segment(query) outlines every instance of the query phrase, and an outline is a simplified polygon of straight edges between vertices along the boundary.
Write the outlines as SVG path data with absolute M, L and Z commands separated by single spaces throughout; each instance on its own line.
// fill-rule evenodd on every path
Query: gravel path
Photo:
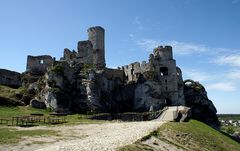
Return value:
M 64 127 L 62 130 L 71 130 L 70 135 L 73 134 L 76 136 L 83 136 L 80 138 L 78 138 L 70 140 L 64 140 L 64 142 L 61 141 L 50 145 L 38 150 L 39 151 L 70 151 L 68 150 L 75 151 L 99 151 L 114 150 L 119 147 L 122 146 L 132 143 L 139 139 L 148 134 L 159 127 L 163 124 L 163 122 L 155 121 L 148 121 L 146 122 L 125 122 L 113 123 L 97 124 L 81 125 L 69 127 L 64 129 Z
M 37 129 L 50 130 L 54 130 L 59 132 L 61 136 L 47 136 L 29 137 L 23 138 L 18 144 L 12 145 L 4 145 L 0 146 L 0 151 L 6 151 L 4 150 L 13 151 L 31 151 L 35 150 L 40 151 L 109 151 L 116 150 L 116 148 L 130 144 L 147 135 L 162 125 L 165 122 L 159 121 L 145 121 L 143 122 L 114 122 L 99 124 L 89 124 L 69 126 L 55 126 L 51 127 L 43 126 L 26 128 L 22 128 L 18 127 L 17 129 L 22 130 L 32 130 Z

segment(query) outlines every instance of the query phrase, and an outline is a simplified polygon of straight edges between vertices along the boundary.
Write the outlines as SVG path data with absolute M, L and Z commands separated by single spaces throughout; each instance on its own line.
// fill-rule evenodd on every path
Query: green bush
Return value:
M 89 73 L 87 72 L 91 69 L 94 69 L 95 71 L 96 67 L 94 65 L 90 64 L 84 64 L 82 70 L 84 73 Z
M 56 65 L 49 71 L 57 74 L 63 74 L 64 73 L 64 69 L 62 65 L 58 64 L 59 65 Z
M 230 134 L 234 134 L 234 132 L 235 132 L 233 127 L 229 126 L 228 126 L 226 130 L 227 133 Z
M 155 80 L 156 78 L 156 72 L 154 71 L 145 71 L 143 74 L 146 79 L 149 80 Z

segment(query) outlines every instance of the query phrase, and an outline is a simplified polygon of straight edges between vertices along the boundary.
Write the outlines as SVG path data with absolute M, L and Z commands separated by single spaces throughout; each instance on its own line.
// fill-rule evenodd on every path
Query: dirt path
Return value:
M 28 129 L 43 129 L 56 130 L 60 132 L 61 136 L 59 137 L 44 137 L 26 138 L 21 142 L 17 145 L 13 146 L 7 146 L 8 150 L 16 150 L 27 151 L 29 150 L 48 151 L 97 151 L 114 150 L 119 147 L 127 145 L 132 143 L 139 139 L 148 134 L 159 127 L 164 123 L 160 121 L 145 121 L 143 122 L 121 122 L 98 124 L 93 124 L 83 125 L 69 126 L 47 127 L 33 127 Z

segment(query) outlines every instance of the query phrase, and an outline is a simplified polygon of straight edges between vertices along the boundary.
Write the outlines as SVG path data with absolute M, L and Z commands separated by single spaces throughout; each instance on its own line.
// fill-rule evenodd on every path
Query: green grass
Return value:
M 221 130 L 229 134 L 233 134 L 235 132 L 240 132 L 240 128 L 239 126 L 225 125 L 224 124 L 221 126 Z M 236 120 L 236 121 L 240 120 L 240 114 L 218 114 L 219 121 L 220 120 Z
M 0 97 L 3 97 L 15 100 L 16 99 L 15 94 L 17 93 L 21 93 L 21 94 L 25 93 L 26 89 L 25 91 L 25 88 L 21 87 L 17 89 L 12 88 L 7 86 L 1 85 L 0 86 Z
M 16 116 L 28 116 L 32 113 L 35 113 L 44 114 L 44 116 L 48 116 L 51 112 L 49 110 L 45 109 L 38 109 L 27 106 L 8 107 L 5 106 L 0 106 L 0 119 L 10 119 L 11 121 L 11 117 Z M 100 120 L 96 120 L 88 119 L 93 115 L 79 114 L 75 114 L 71 115 L 68 115 L 65 117 L 67 122 L 62 124 L 66 125 L 70 125 L 85 124 L 99 124 L 107 122 L 111 122 L 110 121 Z M 48 125 L 50 124 L 37 123 L 37 125 Z M 4 124 L 0 124 L 0 128 L 2 126 L 6 126 Z
M 185 137 L 185 138 L 172 137 L 173 140 L 178 144 L 188 148 L 192 146 L 190 146 L 186 145 L 190 142 L 193 142 L 193 149 L 200 150 L 202 149 L 200 148 L 204 146 L 205 151 L 206 150 L 217 150 L 221 151 L 228 150 L 240 150 L 240 144 L 225 135 L 218 131 L 201 122 L 194 120 L 189 121 L 191 122 L 185 123 L 168 123 L 162 127 L 160 127 L 160 133 L 158 133 L 158 136 L 161 136 L 161 134 L 164 134 L 163 130 L 167 129 L 173 132 Z M 167 139 L 166 136 L 165 139 Z
M 93 115 L 79 114 L 72 114 L 74 115 L 69 115 L 66 117 L 67 121 L 68 122 L 63 124 L 67 125 L 71 125 L 84 124 L 100 124 L 108 122 L 112 122 L 111 121 L 101 120 L 96 120 L 88 119 Z
M 178 147 L 185 149 L 197 151 L 207 150 L 214 151 L 239 151 L 240 149 L 240 143 L 237 142 L 233 140 L 229 137 L 216 130 L 201 122 L 194 120 L 190 120 L 189 122 L 183 123 L 170 122 L 163 125 L 157 130 L 133 144 L 133 145 L 124 147 L 119 149 L 119 150 L 123 151 L 129 149 L 134 150 L 134 146 L 136 147 L 140 145 L 142 141 L 146 140 L 153 136 L 163 141 Z
M 17 143 L 22 139 L 20 138 L 25 137 L 42 136 L 59 136 L 58 132 L 57 131 L 49 130 L 19 130 L 12 128 L 0 128 L 0 144 L 8 144 Z
M 9 118 L 13 116 L 23 116 L 30 115 L 32 113 L 37 113 L 44 114 L 46 115 L 50 113 L 47 109 L 38 109 L 30 107 L 24 106 L 10 107 L 0 106 L 0 118 Z
M 221 126 L 221 129 L 222 131 L 231 135 L 232 134 L 234 134 L 234 132 L 240 132 L 240 127 L 239 126 L 235 126 L 227 125 L 229 126 L 225 125 L 227 126 L 223 125 L 225 126 Z

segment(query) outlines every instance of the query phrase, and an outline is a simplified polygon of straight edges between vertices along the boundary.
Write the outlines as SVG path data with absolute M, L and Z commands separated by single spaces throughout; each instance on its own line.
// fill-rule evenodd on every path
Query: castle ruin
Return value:
M 83 41 L 79 41 L 77 45 L 77 52 L 73 50 L 74 51 L 70 51 L 68 48 L 64 49 L 64 56 L 60 59 L 67 61 L 72 64 L 72 63 L 77 64 L 88 64 L 93 66 L 97 68 L 97 69 L 101 69 L 105 68 L 106 64 L 105 63 L 105 53 L 104 40 L 104 36 L 105 32 L 103 28 L 99 26 L 95 26 L 97 27 L 92 27 L 87 30 L 88 34 L 88 40 Z
M 172 47 L 170 46 L 160 46 L 156 48 L 155 47 L 153 54 L 149 54 L 149 62 L 143 61 L 141 65 L 138 61 L 129 65 L 123 66 L 122 69 L 124 72 L 128 83 L 129 82 L 135 82 L 139 79 L 140 75 L 144 75 L 145 73 L 152 74 L 158 81 L 161 86 L 161 88 L 162 96 L 168 106 L 173 105 L 184 105 L 183 85 L 182 74 L 181 69 L 180 68 L 176 66 L 176 62 L 173 58 L 172 51 Z
M 213 123 L 218 124 L 218 120 L 216 114 L 217 111 L 212 102 L 208 99 L 206 90 L 202 85 L 192 80 L 187 80 L 183 82 L 181 69 L 176 65 L 176 61 L 173 57 L 173 51 L 171 46 L 160 46 L 154 49 L 147 61 L 142 61 L 142 63 L 136 62 L 115 69 L 107 68 L 105 62 L 104 29 L 99 26 L 88 28 L 88 40 L 79 41 L 77 45 L 77 51 L 65 48 L 62 59 L 58 60 L 48 55 L 36 56 L 28 56 L 27 61 L 26 72 L 21 74 L 16 72 L 3 69 L 0 69 L 0 84 L 15 87 L 24 86 L 28 91 L 19 101 L 26 105 L 42 104 L 42 107 L 49 107 L 56 112 L 71 113 L 103 112 L 106 113 L 137 112 L 158 111 L 167 106 L 178 106 L 183 105 L 191 108 L 191 116 L 196 119 L 209 123 Z M 186 83 L 190 81 L 191 85 Z M 180 108 L 176 107 L 177 111 Z M 34 107 L 39 108 L 39 106 Z
M 60 62 L 67 62 L 71 66 L 81 66 L 87 64 L 93 67 L 97 70 L 101 70 L 105 78 L 113 81 L 118 78 L 123 84 L 136 83 L 143 78 L 150 80 L 155 80 L 158 86 L 157 99 L 164 106 L 169 106 L 184 105 L 183 82 L 182 77 L 181 69 L 176 66 L 176 60 L 173 59 L 173 54 L 171 46 L 160 46 L 154 49 L 152 54 L 150 54 L 148 62 L 144 61 L 140 64 L 139 62 L 132 63 L 128 65 L 123 66 L 117 69 L 112 69 L 106 68 L 105 59 L 104 32 L 105 32 L 103 28 L 99 26 L 95 26 L 97 27 L 92 27 L 87 30 L 88 34 L 88 40 L 83 41 L 79 41 L 77 45 L 77 52 L 74 50 L 72 51 L 66 48 L 65 47 L 63 56 L 60 60 Z M 34 73 L 42 73 L 40 74 L 46 73 L 48 69 L 54 65 L 55 59 L 50 56 L 28 56 L 27 67 L 27 72 Z M 109 83 L 105 83 L 105 85 L 109 85 Z M 144 100 L 144 98 L 140 98 L 140 99 Z M 138 98 L 135 100 L 140 100 Z M 134 103 L 139 104 L 139 102 Z
M 48 69 L 50 69 L 53 65 L 55 59 L 48 55 L 37 56 L 33 56 L 29 55 L 27 57 L 27 64 L 26 71 L 34 75 L 42 75 L 46 73 Z

